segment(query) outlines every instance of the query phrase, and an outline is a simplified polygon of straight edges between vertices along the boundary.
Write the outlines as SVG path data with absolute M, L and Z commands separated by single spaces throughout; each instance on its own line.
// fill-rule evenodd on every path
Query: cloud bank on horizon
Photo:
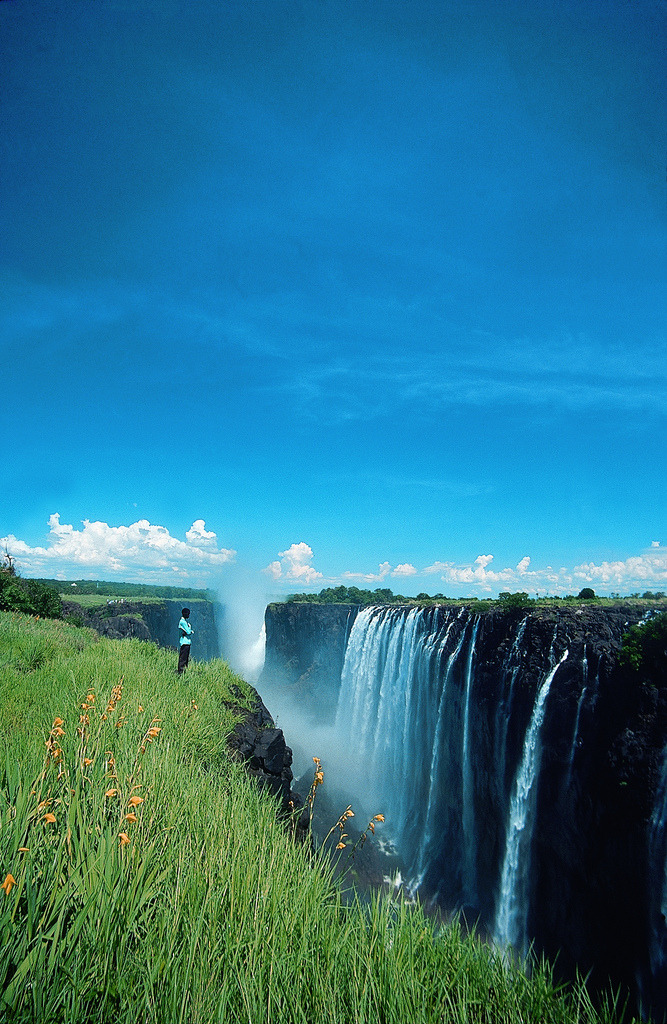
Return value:
M 451 598 L 493 595 L 503 590 L 524 590 L 530 593 L 562 595 L 591 583 L 605 592 L 630 592 L 667 589 L 667 547 L 654 540 L 642 553 L 623 560 L 581 563 L 572 567 L 532 566 L 530 555 L 523 556 L 514 567 L 493 568 L 494 554 L 479 554 L 468 566 L 439 560 L 419 569 L 410 563 L 380 563 L 376 572 L 356 572 L 347 570 L 334 577 L 314 567 L 314 551 L 303 541 L 291 544 L 256 575 L 263 574 L 285 594 L 306 588 L 317 589 L 338 584 L 359 585 L 365 590 L 389 580 L 403 592 L 408 584 L 408 596 L 414 596 L 430 584 L 430 592 L 444 593 Z M 94 578 L 104 572 L 119 580 L 161 583 L 179 581 L 185 585 L 206 587 L 223 579 L 224 567 L 237 561 L 235 549 L 219 547 L 215 531 L 207 530 L 204 519 L 195 520 L 182 541 L 172 536 L 167 528 L 142 519 L 125 527 L 83 520 L 81 529 L 61 522 L 58 512 L 49 517 L 49 539 L 45 545 L 32 546 L 12 535 L 0 538 L 0 547 L 14 558 L 23 574 L 57 579 Z

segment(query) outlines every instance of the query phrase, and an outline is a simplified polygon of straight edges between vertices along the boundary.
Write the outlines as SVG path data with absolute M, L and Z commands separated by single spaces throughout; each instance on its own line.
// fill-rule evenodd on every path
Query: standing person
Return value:
M 191 637 L 194 631 L 189 622 L 190 608 L 182 608 L 182 616 L 179 623 L 179 648 L 178 673 L 181 674 L 188 665 L 191 643 Z

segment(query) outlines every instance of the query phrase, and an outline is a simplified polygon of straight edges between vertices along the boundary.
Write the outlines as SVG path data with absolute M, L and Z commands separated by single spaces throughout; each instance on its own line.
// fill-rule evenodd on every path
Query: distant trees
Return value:
M 21 578 L 16 569 L 12 556 L 6 552 L 0 564 L 0 611 L 15 611 L 47 618 L 60 618 L 62 614 L 62 601 L 56 589 L 37 580 Z
M 576 595 L 571 594 L 544 598 L 531 598 L 527 592 L 500 592 L 497 599 L 473 597 L 469 595 L 451 599 L 440 593 L 430 595 L 425 592 L 418 593 L 416 597 L 406 597 L 400 594 L 394 594 L 389 588 L 378 588 L 373 591 L 340 585 L 332 588 L 326 588 L 318 593 L 300 593 L 291 595 L 286 598 L 287 603 L 348 604 L 360 606 L 371 605 L 431 605 L 440 603 L 473 605 L 476 610 L 482 610 L 499 605 L 503 609 L 528 609 L 545 606 L 561 601 L 567 604 L 575 604 L 581 601 L 602 601 L 591 587 L 585 587 Z M 646 592 L 641 596 L 645 599 L 661 600 L 666 596 L 663 592 Z M 621 600 L 620 594 L 614 593 L 610 597 L 615 600 Z M 639 594 L 629 595 L 638 598 Z
M 98 594 L 107 596 L 128 598 L 151 597 L 163 599 L 198 599 L 217 600 L 217 595 L 212 591 L 167 585 L 158 585 L 92 580 L 63 581 L 50 579 L 40 579 L 36 581 L 56 589 L 58 593 L 71 593 L 72 599 L 76 600 L 77 595 L 90 594 Z
M 527 608 L 535 604 L 534 600 L 530 598 L 527 592 L 519 592 L 515 593 L 505 592 L 500 592 L 498 598 L 502 606 L 507 609 L 518 609 Z
M 407 598 L 403 595 L 393 593 L 389 588 L 379 588 L 373 591 L 362 589 L 355 586 L 347 587 L 341 585 L 334 588 L 326 588 L 316 594 L 312 593 L 301 593 L 290 595 L 286 598 L 287 603 L 350 604 L 363 606 L 373 604 L 401 604 L 412 603 L 423 598 Z M 429 600 L 433 600 L 427 595 L 422 596 Z

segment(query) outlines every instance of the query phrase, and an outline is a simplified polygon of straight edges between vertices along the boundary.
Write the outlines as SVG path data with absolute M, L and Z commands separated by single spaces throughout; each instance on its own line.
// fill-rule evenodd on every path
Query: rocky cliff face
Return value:
M 276 603 L 268 606 L 265 613 L 266 649 L 265 661 L 259 684 L 264 680 L 269 680 L 272 686 L 285 687 L 289 692 L 290 698 L 319 716 L 329 714 L 335 709 L 347 639 L 358 610 L 357 606 Z
M 593 604 L 521 611 L 496 609 L 477 614 L 468 608 L 390 609 L 373 617 L 350 606 L 272 605 L 266 611 L 267 649 L 263 679 L 280 682 L 283 693 L 310 707 L 319 720 L 333 722 L 339 698 L 346 704 L 338 720 L 349 724 L 348 749 L 356 744 L 368 768 L 368 784 L 377 786 L 392 814 L 395 834 L 422 898 L 449 910 L 459 908 L 493 934 L 498 934 L 512 812 L 516 812 L 517 779 L 527 763 L 526 745 L 539 694 L 553 669 L 530 783 L 532 804 L 526 807 L 520 858 L 508 904 L 522 917 L 523 939 L 555 959 L 564 977 L 589 971 L 593 987 L 605 988 L 611 979 L 662 1012 L 667 1004 L 667 966 L 656 962 L 651 950 L 667 944 L 655 885 L 664 874 L 664 862 L 653 864 L 651 838 L 667 740 L 667 677 L 640 683 L 617 665 L 622 636 L 650 606 L 620 603 L 608 608 Z M 342 692 L 339 677 L 347 646 L 349 655 Z M 393 656 L 394 676 L 386 669 Z M 358 660 L 349 656 L 356 643 Z
M 265 788 L 277 798 L 280 814 L 286 817 L 302 804 L 301 798 L 290 789 L 293 779 L 291 767 L 292 761 L 292 751 L 286 744 L 282 730 L 276 728 L 273 720 L 257 691 L 253 689 L 254 701 L 252 711 L 243 711 L 243 718 L 235 727 L 228 741 L 229 748 L 235 756 L 245 764 L 249 775 L 261 788 Z M 299 835 L 303 838 L 308 822 L 308 814 L 304 811 L 299 822 Z
M 220 656 L 218 633 L 218 621 L 222 613 L 221 607 L 205 600 L 176 600 L 167 599 L 157 602 L 147 602 L 127 600 L 113 602 L 87 609 L 73 601 L 63 601 L 63 615 L 75 617 L 101 634 L 116 639 L 131 636 L 143 640 L 152 641 L 164 647 L 176 647 L 178 643 L 178 624 L 183 606 L 191 607 L 191 620 L 195 633 L 193 640 L 192 655 L 197 660 L 208 660 Z

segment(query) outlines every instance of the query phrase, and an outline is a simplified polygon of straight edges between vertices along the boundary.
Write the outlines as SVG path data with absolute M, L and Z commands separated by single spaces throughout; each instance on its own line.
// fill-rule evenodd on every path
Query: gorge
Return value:
M 401 856 L 404 891 L 441 913 L 458 912 L 500 946 L 547 954 L 564 978 L 584 972 L 595 990 L 617 985 L 659 1017 L 667 1008 L 667 946 L 665 872 L 667 809 L 667 680 L 663 675 L 637 680 L 617 659 L 624 633 L 651 611 L 650 603 L 620 602 L 616 604 L 474 610 L 474 605 L 415 607 L 290 604 L 270 605 L 265 613 L 266 659 L 259 686 L 295 749 L 311 745 L 329 730 L 332 757 L 352 799 L 384 812 L 386 836 Z M 287 723 L 295 707 L 300 711 L 292 730 Z

